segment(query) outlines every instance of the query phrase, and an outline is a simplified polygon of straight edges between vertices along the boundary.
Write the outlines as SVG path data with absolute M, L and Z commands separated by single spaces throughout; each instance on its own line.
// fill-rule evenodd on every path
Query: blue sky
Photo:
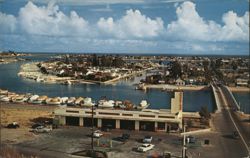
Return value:
M 0 50 L 3 51 L 9 50 L 35 52 L 81 52 L 104 53 L 120 53 L 183 54 L 208 54 L 249 55 L 249 0 L 195 0 L 191 1 L 179 0 L 83 0 L 57 0 L 53 1 L 45 0 L 0 0 Z

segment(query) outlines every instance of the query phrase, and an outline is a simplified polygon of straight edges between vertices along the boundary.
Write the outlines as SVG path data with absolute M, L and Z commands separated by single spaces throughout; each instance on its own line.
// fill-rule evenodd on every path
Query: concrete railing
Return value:
M 233 101 L 233 102 L 237 108 L 237 110 L 240 110 L 240 107 L 238 103 L 232 93 L 227 86 L 223 86 L 224 88 L 231 97 Z
M 217 108 L 216 112 L 221 112 L 221 103 L 220 103 L 217 91 L 216 91 L 214 86 L 212 85 L 211 85 L 213 92 L 215 100 L 215 101 Z

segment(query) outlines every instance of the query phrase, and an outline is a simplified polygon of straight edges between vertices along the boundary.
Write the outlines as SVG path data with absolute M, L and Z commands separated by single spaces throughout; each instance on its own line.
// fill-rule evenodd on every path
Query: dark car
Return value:
M 128 134 L 123 134 L 121 135 L 123 136 L 114 138 L 114 140 L 122 142 L 126 142 L 130 137 L 130 135 Z
M 190 143 L 194 144 L 196 142 L 196 138 L 193 136 L 187 136 L 186 141 L 188 142 L 186 143 Z
M 14 128 L 15 129 L 20 127 L 18 123 L 16 122 L 14 122 L 9 124 L 8 123 L 7 128 Z
M 34 129 L 35 129 L 40 126 L 45 126 L 41 123 L 37 123 L 33 124 L 31 128 Z
M 239 139 L 240 137 L 238 132 L 236 131 L 234 131 L 233 134 L 233 138 L 235 139 Z

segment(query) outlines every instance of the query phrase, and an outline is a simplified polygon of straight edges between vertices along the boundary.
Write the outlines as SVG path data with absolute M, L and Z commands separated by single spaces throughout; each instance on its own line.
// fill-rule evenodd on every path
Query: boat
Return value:
M 11 101 L 11 97 L 7 96 L 3 97 L 0 99 L 0 101 L 5 102 L 10 102 Z
M 75 101 L 76 106 L 77 105 L 81 105 L 82 101 L 83 103 L 84 98 L 80 97 L 78 97 Z
M 84 101 L 83 106 L 90 107 L 94 105 L 93 101 L 92 103 L 92 98 L 87 97 L 87 98 L 84 99 Z
M 8 94 L 8 90 L 4 90 L 0 89 L 0 93 L 1 95 L 5 95 Z
M 40 104 L 45 103 L 47 98 L 49 98 L 47 96 L 43 95 L 44 96 L 40 96 L 31 103 L 36 104 Z
M 17 103 L 21 103 L 25 102 L 25 99 L 24 95 L 20 95 L 12 98 L 12 102 Z
M 61 100 L 61 104 L 66 104 L 69 98 L 67 97 L 62 97 Z
M 76 98 L 74 97 L 70 97 L 67 102 L 67 105 L 72 106 L 76 105 L 75 104 L 75 102 Z
M 103 108 L 113 108 L 114 107 L 114 103 L 116 103 L 112 100 L 107 100 L 109 101 L 105 100 L 101 100 L 97 103 L 99 103 L 98 106 L 98 107 Z
M 51 105 L 60 105 L 61 103 L 61 98 L 60 97 L 56 97 L 54 98 L 50 98 L 46 100 L 46 104 Z
M 28 102 L 31 103 L 32 103 L 39 98 L 39 95 L 34 95 L 30 97 Z
M 137 109 L 145 109 L 149 106 L 149 102 L 148 104 L 146 100 L 142 100 L 139 105 L 138 107 L 137 105 Z

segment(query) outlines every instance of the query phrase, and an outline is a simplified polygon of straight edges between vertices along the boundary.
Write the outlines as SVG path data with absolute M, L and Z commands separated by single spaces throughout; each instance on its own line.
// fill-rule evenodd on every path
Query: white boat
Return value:
M 100 100 L 98 106 L 98 107 L 103 108 L 113 108 L 114 107 L 114 103 L 116 103 L 112 100 L 107 100 L 109 101 L 105 100 Z
M 67 97 L 62 97 L 61 99 L 61 103 L 64 104 L 66 104 L 69 98 Z
M 46 104 L 51 105 L 60 105 L 61 103 L 61 99 L 58 97 L 54 97 L 56 98 L 50 98 L 46 100 Z
M 18 95 L 20 96 L 13 97 L 12 100 L 14 103 L 21 103 L 25 102 L 25 100 L 24 95 Z
M 83 102 L 84 98 L 80 97 L 78 97 L 75 101 L 75 105 L 79 105 Z
M 87 98 L 84 99 L 84 101 L 83 106 L 90 107 L 94 105 L 93 101 L 92 103 L 92 98 L 87 97 Z
M 67 102 L 67 105 L 72 106 L 76 105 L 75 104 L 75 102 L 76 98 L 74 97 L 70 97 Z
M 3 97 L 0 99 L 0 101 L 5 102 L 10 102 L 11 101 L 11 97 L 7 96 Z
M 140 104 L 139 105 L 138 107 L 137 105 L 137 109 L 145 109 L 149 106 L 149 102 L 148 104 L 146 100 L 142 100 Z
M 46 96 L 39 96 L 39 97 L 31 102 L 34 104 L 40 104 L 45 103 L 47 98 L 49 97 Z
M 36 100 L 37 100 L 39 96 L 38 95 L 34 95 L 30 97 L 28 102 L 31 103 L 32 103 Z

